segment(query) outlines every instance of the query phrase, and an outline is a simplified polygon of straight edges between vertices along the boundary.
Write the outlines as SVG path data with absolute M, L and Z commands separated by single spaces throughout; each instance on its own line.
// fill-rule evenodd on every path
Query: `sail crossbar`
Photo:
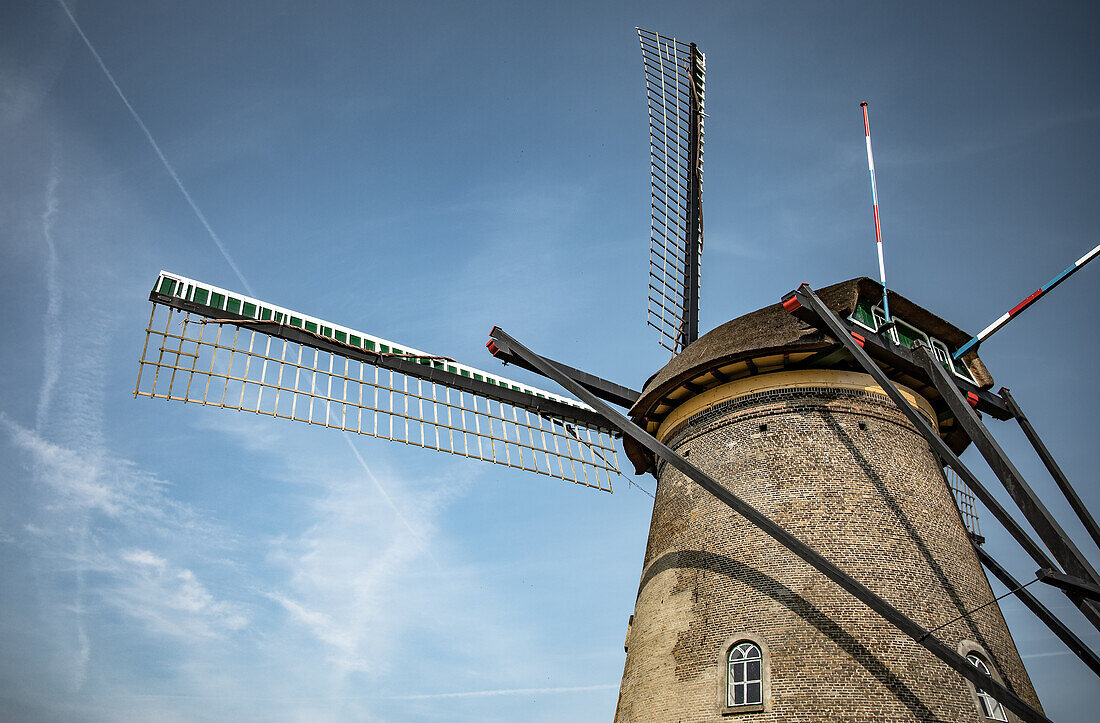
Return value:
M 355 346 L 347 329 L 234 293 L 230 303 L 227 291 L 164 272 L 150 297 L 153 302 L 134 396 L 195 403 L 318 425 L 441 451 L 550 476 L 611 492 L 611 477 L 619 473 L 615 436 L 586 405 L 493 375 L 489 376 L 468 366 L 355 331 Z M 223 294 L 219 307 L 198 303 L 211 301 L 209 293 Z M 375 349 L 364 347 L 364 336 L 373 342 Z

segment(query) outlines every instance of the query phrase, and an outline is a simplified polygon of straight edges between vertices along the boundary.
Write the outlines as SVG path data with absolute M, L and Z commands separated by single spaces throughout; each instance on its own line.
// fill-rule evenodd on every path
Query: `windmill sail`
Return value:
M 660 344 L 675 354 L 698 337 L 700 262 L 702 247 L 701 187 L 702 177 L 705 85 L 705 57 L 695 46 L 639 28 L 647 90 L 651 156 L 651 231 L 648 323 L 658 331 Z
M 325 426 L 492 462 L 611 491 L 611 475 L 619 473 L 614 434 L 589 407 L 575 400 L 377 337 L 174 274 L 161 271 L 150 297 L 153 303 L 134 396 L 199 403 Z

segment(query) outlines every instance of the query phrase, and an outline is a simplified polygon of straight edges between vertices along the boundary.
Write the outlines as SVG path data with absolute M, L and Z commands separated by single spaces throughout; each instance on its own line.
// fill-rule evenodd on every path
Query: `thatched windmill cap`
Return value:
M 780 302 L 731 320 L 701 336 L 650 378 L 629 413 L 632 419 L 653 434 L 663 419 L 682 401 L 735 378 L 781 371 L 817 352 L 831 348 L 837 343 L 832 337 L 788 313 Z M 891 315 L 944 342 L 952 351 L 966 343 L 971 335 L 891 290 L 888 295 Z M 852 314 L 860 300 L 880 303 L 883 287 L 871 278 L 859 277 L 815 291 L 824 304 L 844 319 Z M 901 374 L 897 380 L 926 397 L 939 414 L 946 408 L 935 388 L 919 380 Z M 979 386 L 988 389 L 994 380 L 974 350 L 963 358 Z M 626 452 L 640 474 L 652 467 L 651 455 L 638 445 L 628 442 Z M 940 425 L 950 430 L 945 437 L 950 446 L 959 452 L 969 441 L 952 423 Z M 849 359 L 837 364 L 838 369 L 853 361 Z

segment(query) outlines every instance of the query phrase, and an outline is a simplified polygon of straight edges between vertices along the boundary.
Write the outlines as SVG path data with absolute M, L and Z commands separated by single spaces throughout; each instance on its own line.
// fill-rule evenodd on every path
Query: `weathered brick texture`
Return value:
M 753 632 L 770 650 L 770 695 L 764 712 L 739 714 L 732 718 L 766 721 L 982 721 L 966 680 L 671 467 L 662 465 L 623 677 L 616 721 L 728 721 L 719 704 L 722 648 L 735 632 Z M 755 393 L 721 403 L 664 434 L 672 447 L 925 627 L 933 628 L 994 598 L 958 515 L 936 457 L 896 407 L 883 394 L 825 386 Z M 936 633 L 952 649 L 969 640 L 982 647 L 1008 687 L 1037 707 L 1038 700 L 998 607 L 994 604 Z

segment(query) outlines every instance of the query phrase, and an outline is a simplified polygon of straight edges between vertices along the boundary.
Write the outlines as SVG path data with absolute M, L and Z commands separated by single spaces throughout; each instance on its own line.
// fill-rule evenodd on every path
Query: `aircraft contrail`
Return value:
M 57 0 L 95 60 L 142 131 L 164 167 L 175 183 L 200 222 L 250 296 L 256 295 L 223 244 L 189 193 L 144 122 L 127 98 L 100 56 L 63 0 Z

